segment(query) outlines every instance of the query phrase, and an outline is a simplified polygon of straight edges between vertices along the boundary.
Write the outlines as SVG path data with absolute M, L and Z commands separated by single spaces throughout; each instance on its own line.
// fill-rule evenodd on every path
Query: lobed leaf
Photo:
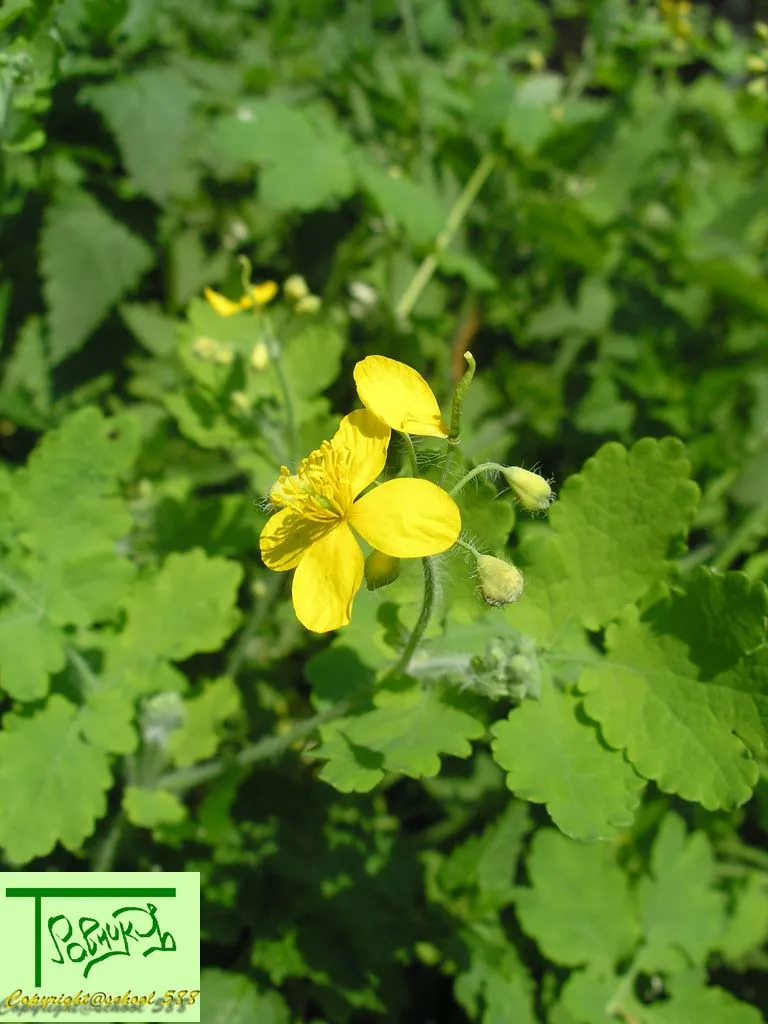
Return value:
M 527 700 L 510 712 L 508 718 L 492 726 L 494 759 L 507 771 L 507 785 L 519 798 L 545 804 L 555 824 L 571 838 L 587 841 L 612 838 L 631 824 L 642 795 L 645 783 L 621 753 L 608 747 L 582 711 L 580 701 L 546 684 L 539 700 Z
M 12 712 L 4 716 L 0 733 L 0 789 L 4 796 L 0 808 L 0 843 L 10 863 L 21 864 L 50 853 L 58 841 L 74 853 L 93 831 L 96 821 L 106 812 L 106 792 L 113 782 L 106 754 L 83 740 L 76 708 L 59 694 L 53 694 L 43 709 L 28 717 Z
M 614 852 L 609 846 L 601 844 L 586 845 L 574 841 L 551 829 L 540 829 L 534 836 L 527 862 L 530 885 L 518 890 L 516 909 L 522 927 L 538 944 L 545 956 L 562 966 L 576 966 L 592 961 L 612 962 L 628 952 L 639 932 L 636 912 L 626 877 L 616 864 Z
M 766 748 L 768 716 L 768 646 L 755 647 L 762 633 L 765 604 L 765 587 L 736 572 L 722 577 L 701 568 L 688 579 L 682 589 L 652 606 L 643 616 L 632 613 L 606 631 L 606 659 L 586 668 L 579 684 L 588 716 L 599 723 L 607 744 L 623 751 L 641 775 L 656 782 L 662 790 L 699 802 L 709 809 L 736 807 L 747 800 L 758 777 L 757 766 L 748 753 L 762 754 Z
M 628 450 L 616 443 L 607 443 L 585 464 L 581 472 L 567 480 L 549 514 L 551 530 L 532 533 L 522 548 L 527 565 L 525 598 L 507 613 L 513 625 L 549 644 L 569 619 L 577 619 L 589 630 L 596 630 L 614 618 L 621 608 L 641 597 L 654 583 L 667 577 L 673 544 L 685 533 L 696 507 L 698 488 L 687 478 L 689 469 L 682 443 L 672 437 L 659 441 L 647 437 Z
M 90 195 L 81 192 L 61 193 L 47 208 L 41 238 L 41 263 L 50 334 L 50 355 L 55 366 L 80 348 L 116 302 L 134 287 L 153 261 L 153 255 L 149 247 L 121 223 L 113 219 Z

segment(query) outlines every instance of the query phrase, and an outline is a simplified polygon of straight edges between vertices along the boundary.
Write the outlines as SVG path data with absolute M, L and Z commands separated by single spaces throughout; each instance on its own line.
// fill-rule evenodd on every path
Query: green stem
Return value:
M 271 573 L 266 583 L 266 592 L 256 603 L 246 624 L 240 633 L 225 666 L 224 674 L 234 680 L 237 676 L 247 656 L 247 650 L 250 640 L 254 637 L 281 590 L 284 580 L 283 574 Z
M 293 467 L 296 456 L 297 448 L 297 439 L 296 422 L 292 400 L 288 383 L 282 362 L 282 358 L 279 343 L 273 333 L 270 326 L 268 326 L 270 360 L 274 369 L 280 390 L 284 409 L 286 429 L 288 462 Z
M 718 844 L 716 851 L 721 859 L 746 861 L 764 872 L 768 872 L 768 853 L 756 847 L 751 847 L 743 844 L 737 840 L 729 840 Z
M 725 572 L 739 556 L 747 551 L 764 536 L 765 531 L 768 526 L 768 506 L 760 505 L 747 514 L 710 563 L 711 568 L 720 572 Z
M 457 538 L 455 544 L 462 548 L 471 554 L 476 558 L 480 556 L 480 552 L 471 544 L 467 542 L 460 538 Z
M 251 296 L 253 313 L 263 325 L 265 331 L 268 354 L 275 373 L 280 391 L 285 414 L 287 461 L 293 467 L 297 452 L 297 435 L 295 415 L 290 391 L 282 362 L 280 343 L 272 327 L 271 319 L 257 300 L 251 280 L 252 272 L 252 263 L 246 256 L 242 255 L 238 258 L 241 266 L 241 283 L 243 294 Z
M 479 465 L 462 477 L 449 493 L 452 497 L 459 493 L 464 487 L 468 483 L 476 477 L 484 473 L 503 471 L 506 467 L 498 463 L 492 462 L 487 462 Z
M 437 237 L 433 252 L 425 257 L 398 303 L 395 310 L 396 318 L 401 321 L 408 318 L 421 295 L 437 269 L 439 256 L 449 245 L 495 165 L 496 155 L 486 153 L 481 160 L 448 214 L 444 228 Z
M 114 816 L 103 839 L 98 846 L 92 859 L 91 870 L 95 872 L 104 872 L 111 871 L 116 857 L 126 824 L 125 814 L 121 809 Z
M 407 642 L 393 670 L 394 673 L 406 672 L 413 656 L 422 639 L 430 620 L 434 607 L 436 595 L 436 580 L 433 559 L 425 556 L 422 560 L 424 583 L 424 591 L 422 608 L 419 617 Z
M 349 710 L 350 702 L 343 701 L 299 723 L 288 732 L 282 735 L 269 735 L 245 747 L 229 760 L 216 760 L 167 773 L 158 779 L 156 787 L 176 791 L 183 791 L 212 780 L 223 774 L 231 768 L 244 768 L 262 761 L 274 759 L 285 753 L 293 744 L 314 732 L 319 726 L 342 716 Z
M 452 405 L 452 415 L 449 440 L 456 442 L 460 434 L 462 404 L 476 371 L 476 362 L 471 352 L 465 351 L 464 358 L 467 363 L 467 368 L 456 387 Z
M 463 354 L 467 364 L 467 368 L 455 389 L 452 405 L 452 413 L 450 431 L 448 439 L 449 449 L 443 463 L 439 484 L 443 487 L 447 479 L 453 463 L 455 451 L 458 446 L 461 424 L 461 417 L 463 401 L 474 376 L 476 368 L 476 362 L 471 352 L 467 351 Z
M 414 477 L 419 477 L 419 472 L 415 448 L 411 436 L 407 433 L 400 433 L 404 441 L 408 457 L 411 470 L 411 475 Z

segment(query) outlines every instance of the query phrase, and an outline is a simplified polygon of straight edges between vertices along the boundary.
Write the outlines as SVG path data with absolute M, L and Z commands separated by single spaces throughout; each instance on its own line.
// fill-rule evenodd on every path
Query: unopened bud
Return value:
M 298 314 L 313 314 L 318 312 L 321 307 L 321 300 L 319 296 L 312 294 L 308 294 L 297 301 L 294 307 L 294 311 Z
M 541 71 L 546 66 L 546 59 L 543 53 L 539 49 L 535 49 L 528 52 L 527 59 L 529 65 L 531 69 L 537 72 Z
M 394 582 L 400 574 L 400 559 L 385 554 L 378 550 L 374 550 L 366 559 L 364 568 L 366 583 L 369 590 L 375 590 Z
M 208 362 L 217 363 L 221 365 L 230 365 L 234 361 L 235 355 L 234 351 L 231 346 L 218 341 L 212 338 L 204 336 L 197 337 L 192 345 L 193 352 L 200 358 Z
M 526 470 L 521 467 L 514 466 L 503 469 L 503 475 L 522 506 L 529 511 L 545 511 L 555 498 L 551 487 L 547 480 L 539 474 Z
M 309 293 L 309 288 L 303 276 L 296 274 L 292 274 L 286 279 L 283 285 L 283 294 L 290 300 L 296 302 L 306 297 Z
M 514 603 L 521 596 L 524 586 L 524 578 L 522 572 L 514 565 L 499 558 L 488 555 L 478 555 L 477 560 L 477 568 L 482 596 L 489 605 L 498 606 Z
M 269 362 L 269 353 L 267 345 L 263 341 L 259 341 L 254 346 L 251 352 L 249 359 L 250 366 L 258 372 L 264 371 Z
M 760 74 L 768 70 L 768 62 L 761 56 L 753 54 L 747 57 L 746 62 L 747 70 L 755 74 Z
M 250 412 L 252 407 L 252 403 L 248 395 L 242 390 L 232 391 L 231 398 L 233 404 L 239 412 L 246 414 Z

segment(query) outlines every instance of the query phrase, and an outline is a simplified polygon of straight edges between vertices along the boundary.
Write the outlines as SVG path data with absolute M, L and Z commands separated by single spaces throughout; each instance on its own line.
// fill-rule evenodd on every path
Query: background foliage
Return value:
M 746 20 L 741 6 L 607 0 L 413 0 L 364 2 L 224 0 L 7 0 L 0 9 L 2 157 L 0 572 L 0 846 L 6 867 L 201 870 L 203 879 L 204 1020 L 462 1022 L 758 1024 L 768 1008 L 763 984 L 768 931 L 767 776 L 768 385 L 765 144 L 768 28 Z M 278 470 L 327 437 L 354 401 L 351 366 L 372 351 L 419 366 L 446 404 L 470 344 L 480 367 L 465 407 L 462 460 L 538 464 L 561 485 L 548 522 L 527 517 L 489 481 L 467 489 L 461 499 L 465 532 L 483 551 L 514 557 L 527 573 L 525 596 L 508 610 L 481 608 L 470 563 L 459 553 L 442 560 L 440 611 L 407 676 L 382 678 L 419 611 L 419 566 L 409 566 L 395 585 L 358 599 L 352 624 L 328 642 L 296 624 L 283 577 L 266 572 L 257 556 L 264 497 Z M 284 292 L 268 318 L 219 318 L 199 297 L 206 284 L 239 296 L 239 254 L 249 255 L 258 279 L 304 275 L 323 306 L 312 312 Z M 292 415 L 262 346 L 280 344 Z M 436 451 L 425 443 L 418 455 L 430 472 Z

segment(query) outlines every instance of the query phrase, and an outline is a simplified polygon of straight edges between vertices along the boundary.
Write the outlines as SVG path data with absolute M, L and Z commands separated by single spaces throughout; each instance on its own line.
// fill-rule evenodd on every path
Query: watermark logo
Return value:
M 69 1019 L 109 1021 L 148 1020 L 171 1011 L 175 1019 L 200 1022 L 200 878 L 198 873 L 133 872 L 129 873 L 56 873 L 11 872 L 0 874 L 0 1017 L 41 1021 Z

